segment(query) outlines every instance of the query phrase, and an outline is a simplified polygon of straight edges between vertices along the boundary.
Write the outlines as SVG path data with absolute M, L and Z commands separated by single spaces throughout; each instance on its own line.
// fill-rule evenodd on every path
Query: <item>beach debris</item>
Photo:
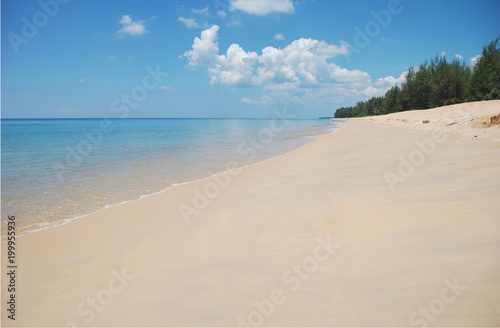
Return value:
M 497 115 L 490 117 L 490 125 L 495 125 L 500 124 L 500 114 L 497 114 Z
M 429 123 L 431 122 L 428 120 L 424 120 L 422 121 L 424 124 Z

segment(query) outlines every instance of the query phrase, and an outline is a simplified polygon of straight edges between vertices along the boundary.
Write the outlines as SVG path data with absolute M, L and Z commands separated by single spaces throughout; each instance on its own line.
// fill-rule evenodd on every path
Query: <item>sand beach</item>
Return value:
M 113 327 L 144 326 L 498 326 L 500 322 L 500 162 L 500 104 L 499 100 L 473 103 L 359 119 L 350 119 L 337 131 L 317 137 L 315 141 L 282 156 L 205 179 L 173 187 L 163 192 L 103 210 L 59 226 L 17 238 L 17 264 L 16 321 L 8 320 L 6 311 L 2 311 L 2 326 L 50 327 L 85 326 Z M 9 296 L 5 291 L 8 280 L 3 272 L 2 303 L 5 308 Z M 9 265 L 3 256 L 3 268 Z

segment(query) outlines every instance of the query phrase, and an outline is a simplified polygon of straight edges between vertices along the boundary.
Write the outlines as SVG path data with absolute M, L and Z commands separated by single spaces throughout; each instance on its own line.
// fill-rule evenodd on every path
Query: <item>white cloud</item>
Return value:
M 178 17 L 178 21 L 182 22 L 185 26 L 187 28 L 200 28 L 201 26 L 195 19 L 191 18 Z
M 231 44 L 226 53 L 226 55 L 219 55 L 216 59 L 215 65 L 207 68 L 211 79 L 210 83 L 215 84 L 217 83 L 225 85 L 249 85 L 253 84 L 252 82 L 254 67 L 257 62 L 258 56 L 256 52 L 246 52 L 237 44 Z
M 194 8 L 190 10 L 195 14 L 203 15 L 207 16 L 209 15 L 209 11 L 208 4 L 207 6 L 201 9 L 196 9 Z
M 443 52 L 442 51 L 440 55 L 442 56 L 440 57 L 445 57 L 446 56 L 446 52 L 444 51 Z
M 327 59 L 342 54 L 347 54 L 348 50 L 346 42 L 339 45 L 329 44 L 325 42 L 311 39 L 300 39 L 294 41 L 283 49 L 268 47 L 264 48 L 260 56 L 253 52 L 247 52 L 237 44 L 232 44 L 228 49 L 225 54 L 219 55 L 219 49 L 217 39 L 218 26 L 215 25 L 201 33 L 201 38 L 195 37 L 192 49 L 183 54 L 189 61 L 189 67 L 204 66 L 209 74 L 212 84 L 218 83 L 232 85 L 244 84 L 249 85 L 261 85 L 269 82 L 280 83 L 284 82 L 305 83 L 317 83 L 321 81 L 344 81 L 362 78 L 366 78 L 366 74 L 361 74 L 358 70 L 350 71 L 343 69 L 332 63 L 327 63 Z
M 250 104 L 259 104 L 259 101 L 249 98 L 245 97 L 241 99 L 242 102 Z
M 174 89 L 173 87 L 164 85 L 160 85 L 158 88 L 162 90 L 169 91 Z
M 185 52 L 182 56 L 188 59 L 188 66 L 194 68 L 203 68 L 208 74 L 211 84 L 216 84 L 238 86 L 261 86 L 265 94 L 261 100 L 255 100 L 245 97 L 241 101 L 251 104 L 269 103 L 273 101 L 295 101 L 300 102 L 307 101 L 318 102 L 324 100 L 338 102 L 342 99 L 351 99 L 364 100 L 374 95 L 383 95 L 392 85 L 403 83 L 406 71 L 397 78 L 391 76 L 380 79 L 373 83 L 368 73 L 356 69 L 348 70 L 330 61 L 336 56 L 349 54 L 348 43 L 341 42 L 337 45 L 318 40 L 301 38 L 292 42 L 282 49 L 269 46 L 262 49 L 260 53 L 244 50 L 239 44 L 231 44 L 225 53 L 220 54 L 217 38 L 219 26 L 215 25 L 201 32 L 201 37 L 195 37 L 191 50 Z
M 114 55 L 104 55 L 102 56 L 104 59 L 108 59 L 111 60 L 115 58 Z
M 123 25 L 130 25 L 132 23 L 132 19 L 131 19 L 130 15 L 123 15 L 120 20 L 120 23 Z
M 483 56 L 479 54 L 475 56 L 470 59 L 470 66 L 473 67 L 475 66 L 477 62 L 477 61 Z
M 257 105 L 263 105 L 268 104 L 273 102 L 272 98 L 266 95 L 264 95 L 259 100 L 251 99 L 253 98 L 244 97 L 240 100 L 243 102 L 248 104 Z
M 373 85 L 380 88 L 389 88 L 395 85 L 399 85 L 403 83 L 406 79 L 407 71 L 405 71 L 398 77 L 400 78 L 395 78 L 392 76 L 387 77 L 383 78 L 379 78 Z
M 463 56 L 459 54 L 455 54 L 455 58 L 459 60 L 459 61 L 463 61 L 464 59 L 464 57 Z
M 82 83 L 86 82 L 86 79 L 85 78 L 81 78 L 80 77 L 79 82 Z
M 293 4 L 291 0 L 230 0 L 230 10 L 241 10 L 250 14 L 265 15 L 273 12 L 280 13 L 294 13 L 294 8 Z
M 123 15 L 120 20 L 119 22 L 122 26 L 122 28 L 116 32 L 122 37 L 128 34 L 129 35 L 135 36 L 142 35 L 149 32 L 148 30 L 147 32 L 145 25 L 146 21 L 141 20 L 137 21 L 133 21 L 130 15 Z
M 284 35 L 281 33 L 277 33 L 274 35 L 274 39 L 277 40 L 281 40 L 281 41 L 285 39 Z
M 193 40 L 192 50 L 185 52 L 183 56 L 187 57 L 189 61 L 188 65 L 192 67 L 203 66 L 207 67 L 214 64 L 218 55 L 219 50 L 218 46 L 217 37 L 217 33 L 220 26 L 214 25 L 211 27 L 201 32 L 201 38 L 195 37 L 194 42 Z
M 227 14 L 225 11 L 221 10 L 217 12 L 217 15 L 221 18 L 223 19 L 224 18 L 228 15 Z

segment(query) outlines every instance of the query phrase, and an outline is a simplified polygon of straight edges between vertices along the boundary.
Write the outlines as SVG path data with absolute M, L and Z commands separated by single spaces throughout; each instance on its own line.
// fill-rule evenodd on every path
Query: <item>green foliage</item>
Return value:
M 395 86 L 386 92 L 383 102 L 382 107 L 383 105 L 383 112 L 380 114 L 386 114 L 399 111 L 398 108 L 398 99 L 400 99 L 401 91 L 401 89 L 397 86 Z
M 356 117 L 385 114 L 407 110 L 425 109 L 470 101 L 500 99 L 500 51 L 499 47 L 500 37 L 483 47 L 482 54 L 473 68 L 458 60 L 448 61 L 445 56 L 437 56 L 429 62 L 425 62 L 416 69 L 412 67 L 409 68 L 404 82 L 401 87 L 395 86 L 388 90 L 383 97 L 375 97 L 363 102 L 358 102 L 355 106 L 338 108 L 335 114 L 335 118 Z
M 499 48 L 500 36 L 483 48 L 482 54 L 476 63 L 472 76 L 471 87 L 475 100 L 482 100 L 499 99 L 500 93 L 500 50 Z

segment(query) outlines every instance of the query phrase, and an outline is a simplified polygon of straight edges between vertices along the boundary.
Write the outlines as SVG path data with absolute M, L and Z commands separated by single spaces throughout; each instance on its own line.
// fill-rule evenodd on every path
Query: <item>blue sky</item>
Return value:
M 381 95 L 394 84 L 401 82 L 408 65 L 418 65 L 426 59 L 445 52 L 447 58 L 462 58 L 467 64 L 481 52 L 481 47 L 500 34 L 500 0 L 453 1 L 395 0 L 371 1 L 299 0 L 218 0 L 214 1 L 108 0 L 2 0 L 2 118 L 97 117 L 271 117 L 273 109 L 285 106 L 300 118 L 331 116 L 337 107 L 353 105 L 374 95 Z

